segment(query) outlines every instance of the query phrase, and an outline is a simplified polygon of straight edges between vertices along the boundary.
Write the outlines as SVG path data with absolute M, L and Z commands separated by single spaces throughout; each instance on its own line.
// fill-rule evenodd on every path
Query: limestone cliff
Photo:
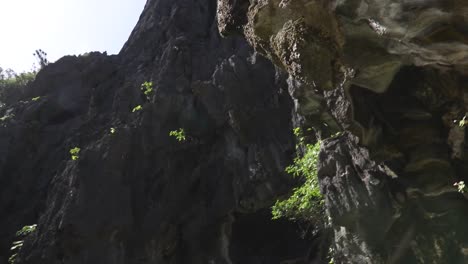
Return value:
M 0 264 L 7 263 L 15 232 L 25 225 L 37 223 L 36 231 L 27 236 L 15 263 L 47 264 L 64 263 L 128 264 L 132 263 L 213 264 L 296 264 L 324 263 L 330 246 L 335 263 L 468 263 L 468 203 L 452 184 L 467 178 L 468 173 L 464 126 L 459 123 L 467 115 L 468 1 L 454 0 L 148 0 L 139 21 L 121 52 L 113 57 L 99 52 L 77 57 L 67 56 L 44 68 L 18 101 L 0 106 Z M 318 176 L 326 204 L 329 231 L 313 232 L 313 227 L 299 223 L 271 220 L 270 207 L 274 201 L 290 191 L 295 184 L 283 170 L 294 159 L 296 143 L 292 131 L 296 126 L 313 129 L 315 133 L 307 137 L 322 139 Z M 186 140 L 177 141 L 169 132 L 182 129 Z M 143 82 L 152 82 L 153 91 L 145 95 L 140 87 Z M 76 147 L 80 149 L 78 157 L 72 159 L 69 150 Z M 340 136 L 326 139 L 337 132 L 342 132 Z
M 465 198 L 451 184 L 465 179 L 468 171 L 463 120 L 467 112 L 468 1 L 419 0 L 415 1 L 395 0 L 251 0 L 219 0 L 219 29 L 225 35 L 242 33 L 252 46 L 301 83 L 292 94 L 298 110 L 305 118 L 305 123 L 315 128 L 320 138 L 324 127 L 347 131 L 338 139 L 325 141 L 321 152 L 319 177 L 334 235 L 333 247 L 335 263 L 468 263 L 468 240 L 466 236 L 468 208 Z M 333 120 L 326 115 L 317 113 L 331 113 Z
M 38 75 L 36 80 L 17 103 L 7 105 L 0 109 L 0 116 L 7 116 L 0 125 L 0 264 L 7 263 L 15 232 L 25 225 L 37 223 L 37 230 L 26 238 L 15 263 L 113 263 L 273 263 L 309 257 L 312 248 L 320 247 L 309 234 L 305 236 L 300 226 L 283 221 L 272 222 L 269 207 L 279 194 L 286 194 L 292 183 L 283 168 L 291 162 L 295 150 L 291 119 L 293 104 L 288 92 L 287 76 L 264 58 L 253 51 L 242 37 L 221 38 L 218 32 L 216 16 L 216 1 L 170 0 L 149 0 L 146 5 L 139 21 L 120 54 L 113 56 L 97 53 L 76 57 L 68 56 L 44 68 Z M 139 89 L 143 82 L 153 82 L 153 91 L 148 97 Z M 184 129 L 186 140 L 181 142 L 170 136 L 170 131 Z M 69 150 L 76 147 L 80 149 L 77 160 L 72 160 Z M 131 111 L 140 104 L 142 110 Z

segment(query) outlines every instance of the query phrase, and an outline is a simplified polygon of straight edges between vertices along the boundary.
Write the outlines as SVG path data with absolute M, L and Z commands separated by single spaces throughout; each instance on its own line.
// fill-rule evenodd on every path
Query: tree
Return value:
M 48 65 L 49 63 L 48 59 L 47 58 L 47 53 L 41 49 L 37 49 L 33 54 L 36 58 L 38 61 L 40 69 L 41 69 Z
M 33 64 L 33 69 L 27 72 L 17 73 L 11 69 L 4 69 L 0 67 L 0 106 L 3 103 L 9 104 L 19 100 L 24 93 L 26 89 L 35 79 L 37 72 L 42 69 L 49 64 L 47 57 L 47 53 L 41 49 L 37 49 L 32 55 L 36 58 L 39 65 L 39 70 Z

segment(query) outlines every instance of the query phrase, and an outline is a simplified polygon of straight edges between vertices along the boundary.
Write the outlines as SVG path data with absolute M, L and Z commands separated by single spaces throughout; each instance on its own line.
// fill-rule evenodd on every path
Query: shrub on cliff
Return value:
M 287 167 L 285 171 L 294 177 L 300 177 L 303 182 L 301 186 L 294 188 L 291 196 L 285 200 L 277 201 L 272 208 L 273 219 L 277 219 L 283 217 L 291 220 L 306 221 L 312 221 L 320 224 L 324 218 L 324 213 L 323 198 L 320 192 L 317 175 L 317 168 L 318 156 L 320 149 L 320 140 L 314 144 L 305 144 L 303 137 L 300 136 L 300 131 L 296 129 L 295 133 L 298 138 L 298 149 L 304 149 L 303 154 L 295 158 L 293 164 Z
M 14 241 L 11 248 L 12 254 L 8 260 L 8 264 L 12 264 L 16 263 L 16 258 L 18 254 L 18 252 L 22 247 L 24 243 L 24 238 L 30 234 L 36 231 L 37 224 L 35 224 L 28 226 L 24 226 L 23 228 L 16 232 L 16 236 L 17 238 L 21 238 L 23 240 L 20 240 Z

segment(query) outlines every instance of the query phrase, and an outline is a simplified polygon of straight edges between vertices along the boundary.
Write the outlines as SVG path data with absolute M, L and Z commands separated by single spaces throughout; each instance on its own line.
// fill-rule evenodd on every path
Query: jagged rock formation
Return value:
M 320 157 L 319 178 L 329 217 L 335 263 L 468 263 L 467 199 L 452 186 L 453 182 L 466 179 L 468 171 L 464 128 L 457 123 L 467 114 L 468 2 L 457 0 L 217 0 L 149 0 L 135 29 L 119 55 L 113 56 L 97 53 L 79 57 L 65 57 L 44 69 L 18 102 L 0 107 L 0 264 L 6 263 L 15 231 L 27 224 L 38 223 L 38 230 L 27 238 L 16 263 L 228 263 L 323 263 L 327 245 L 320 235 L 303 237 L 297 224 L 282 221 L 272 222 L 268 210 L 272 202 L 291 188 L 291 181 L 283 171 L 294 155 L 293 124 L 314 128 L 317 137 L 324 139 L 338 131 L 346 131 L 340 136 L 324 141 Z M 154 92 L 147 98 L 139 88 L 144 81 L 153 81 Z M 179 142 L 168 133 L 183 127 L 188 141 Z M 69 150 L 76 146 L 81 148 L 78 161 L 70 160 Z M 142 105 L 142 111 L 131 112 L 136 105 Z M 254 50 L 271 60 L 280 70 Z
M 216 1 L 172 0 L 149 0 L 134 31 L 118 56 L 96 53 L 75 57 L 65 57 L 43 69 L 19 102 L 1 107 L 0 143 L 0 264 L 6 264 L 15 231 L 28 224 L 38 223 L 37 231 L 27 237 L 15 263 L 101 263 L 214 263 L 303 263 L 325 256 L 317 250 L 324 245 L 310 235 L 305 236 L 298 224 L 282 221 L 272 222 L 268 208 L 277 197 L 290 189 L 292 183 L 283 168 L 290 163 L 295 151 L 292 124 L 293 103 L 288 93 L 287 75 L 253 51 L 242 37 L 221 38 L 217 30 Z M 184 128 L 188 140 L 180 142 L 169 136 L 169 131 Z M 145 80 L 153 82 L 154 92 L 147 98 L 139 88 Z M 71 160 L 69 149 L 79 147 L 79 159 Z M 131 112 L 136 105 L 142 105 L 142 111 Z
M 334 236 L 334 263 L 468 263 L 468 240 L 466 236 L 468 208 L 465 197 L 457 192 L 452 185 L 455 181 L 464 180 L 468 172 L 466 165 L 465 128 L 457 123 L 467 114 L 467 69 L 468 62 L 468 1 L 420 0 L 416 1 L 378 0 L 259 0 L 255 1 L 219 0 L 219 29 L 225 35 L 243 33 L 252 46 L 288 72 L 300 83 L 293 92 L 298 110 L 305 118 L 305 124 L 312 125 L 319 133 L 324 129 L 316 123 L 325 124 L 333 132 L 340 128 L 348 132 L 338 139 L 326 141 L 322 149 L 319 176 Z

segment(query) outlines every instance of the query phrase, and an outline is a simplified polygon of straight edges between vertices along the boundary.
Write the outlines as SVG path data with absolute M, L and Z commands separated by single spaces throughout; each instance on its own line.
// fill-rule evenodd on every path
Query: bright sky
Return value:
M 41 49 L 47 52 L 49 61 L 54 61 L 65 55 L 80 54 L 91 51 L 107 51 L 109 55 L 118 53 L 128 38 L 140 15 L 147 0 L 0 0 L 0 68 L 12 68 L 15 72 L 29 71 L 36 60 L 32 54 L 37 49 Z

